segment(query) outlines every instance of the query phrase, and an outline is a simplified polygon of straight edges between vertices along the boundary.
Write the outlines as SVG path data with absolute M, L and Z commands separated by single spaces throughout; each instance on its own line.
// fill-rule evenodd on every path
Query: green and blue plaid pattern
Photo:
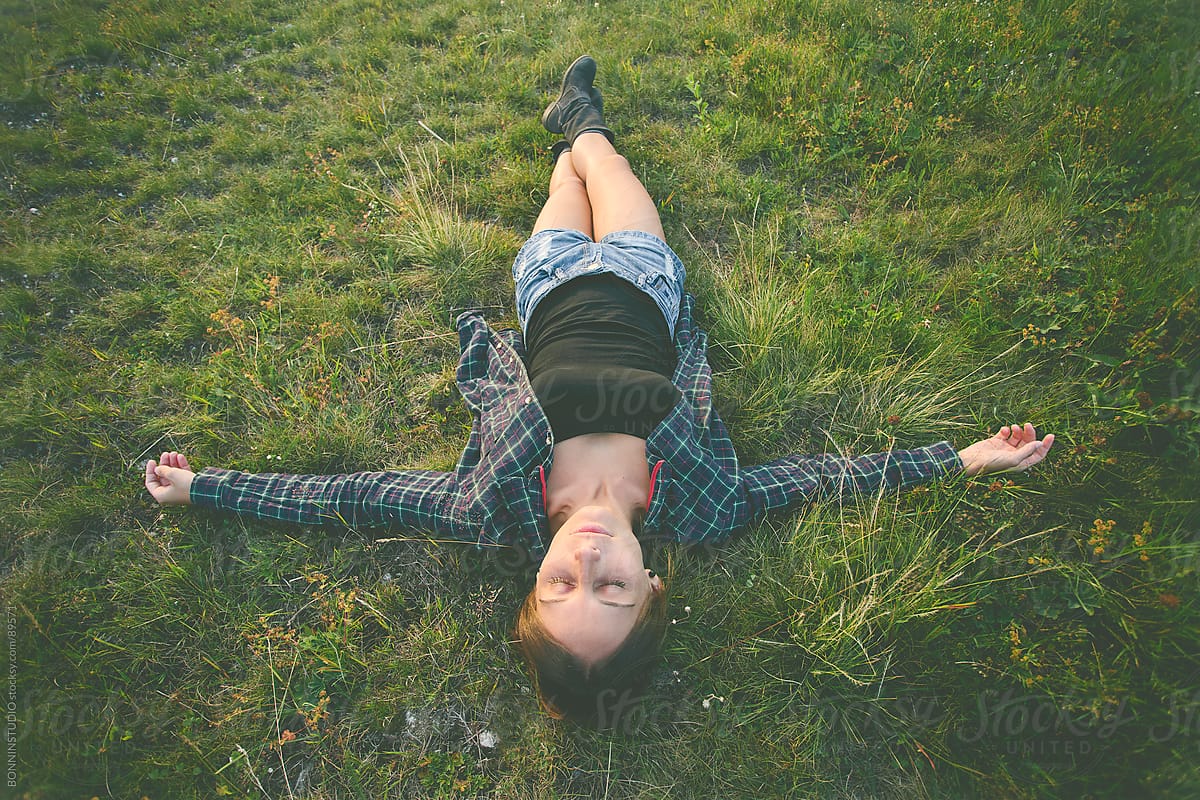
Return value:
M 337 475 L 250 474 L 208 467 L 196 476 L 191 489 L 192 503 L 276 521 L 401 530 L 491 546 L 520 545 L 539 561 L 549 543 L 542 476 L 552 471 L 554 442 L 548 422 L 532 390 L 524 365 L 524 346 L 519 330 L 492 330 L 477 310 L 461 314 L 456 322 L 461 350 L 456 383 L 473 417 L 472 431 L 454 472 L 398 470 Z M 931 480 L 962 469 L 955 447 L 944 441 L 928 447 L 851 457 L 828 454 L 786 457 L 757 466 L 740 467 L 726 428 L 712 406 L 712 374 L 706 358 L 707 334 L 693 324 L 694 297 L 685 293 L 676 323 L 674 340 L 678 357 L 673 379 L 683 397 L 646 439 L 648 468 L 657 469 L 643 533 L 691 544 L 720 543 L 735 531 L 769 513 L 849 493 L 876 492 Z

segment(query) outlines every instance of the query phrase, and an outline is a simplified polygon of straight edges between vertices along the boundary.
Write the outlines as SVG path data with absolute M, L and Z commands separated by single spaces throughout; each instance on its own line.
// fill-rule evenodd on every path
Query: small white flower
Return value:
M 690 606 L 685 606 L 684 609 L 685 613 L 686 613 L 690 614 L 692 610 Z
M 34 215 L 38 215 L 40 213 L 39 209 L 35 207 L 31 207 L 29 210 L 30 213 Z
M 479 733 L 478 739 L 479 745 L 484 748 L 489 749 L 496 747 L 499 741 L 499 737 L 494 733 L 488 730 L 484 730 Z

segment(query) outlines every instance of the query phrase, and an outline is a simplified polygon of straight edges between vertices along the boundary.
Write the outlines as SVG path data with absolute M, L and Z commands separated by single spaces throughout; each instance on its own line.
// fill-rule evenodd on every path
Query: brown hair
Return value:
M 623 712 L 632 711 L 643 694 L 659 654 L 667 625 L 667 591 L 665 586 L 652 592 L 628 636 L 609 658 L 588 667 L 547 632 L 537 610 L 537 587 L 530 591 L 518 613 L 515 628 L 517 643 L 530 669 L 538 697 L 544 710 L 555 719 L 567 719 L 589 727 L 606 728 L 616 727 Z

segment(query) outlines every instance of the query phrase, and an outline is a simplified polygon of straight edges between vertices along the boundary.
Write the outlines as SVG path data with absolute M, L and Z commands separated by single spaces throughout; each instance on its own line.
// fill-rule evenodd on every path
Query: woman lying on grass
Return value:
M 541 116 L 547 130 L 565 135 L 553 148 L 555 162 L 547 201 L 513 266 L 520 331 L 492 331 L 477 311 L 457 318 L 462 353 L 456 382 L 474 418 L 471 435 L 454 473 L 406 470 L 326 476 L 243 473 L 211 468 L 195 474 L 182 454 L 171 452 L 147 463 L 145 486 L 161 505 L 199 504 L 270 520 L 380 527 L 523 547 L 541 567 L 516 621 L 516 634 L 545 708 L 554 716 L 594 723 L 644 689 L 666 629 L 666 593 L 662 579 L 644 566 L 641 542 L 653 537 L 688 543 L 715 543 L 767 513 L 846 492 L 875 492 L 950 475 L 1027 469 L 1043 459 L 1055 437 L 1037 440 L 1032 424 L 1003 426 L 996 435 L 958 451 L 948 443 L 850 458 L 834 455 L 790 456 L 754 467 L 740 467 L 726 429 L 713 408 L 705 334 L 692 323 L 693 297 L 683 291 L 685 268 L 666 242 L 655 204 L 614 145 L 594 82 L 596 62 L 584 55 L 567 70 L 560 95 Z

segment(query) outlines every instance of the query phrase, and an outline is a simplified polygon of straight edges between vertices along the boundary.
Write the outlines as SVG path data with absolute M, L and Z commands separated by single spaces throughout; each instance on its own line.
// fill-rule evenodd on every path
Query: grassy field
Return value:
M 730 797 L 1200 797 L 1200 479 L 1200 256 L 1200 15 L 1193 0 L 775 2 L 424 0 L 19 2 L 0 0 L 0 596 L 4 606 L 5 798 Z M 568 728 L 541 715 L 508 637 L 529 579 L 509 555 L 358 531 L 288 528 L 154 505 L 140 484 L 145 459 L 175 448 L 199 465 L 297 473 L 454 466 L 471 421 L 454 388 L 456 311 L 482 305 L 495 326 L 514 325 L 509 265 L 545 197 L 551 141 L 537 118 L 568 62 L 592 52 L 617 140 L 657 202 L 710 334 L 717 403 L 745 463 L 797 451 L 866 451 L 949 439 L 962 446 L 1009 422 L 1032 421 L 1059 441 L 1037 470 L 816 507 L 762 524 L 719 551 L 664 551 L 649 566 L 670 567 L 673 624 L 652 698 L 607 734 Z

